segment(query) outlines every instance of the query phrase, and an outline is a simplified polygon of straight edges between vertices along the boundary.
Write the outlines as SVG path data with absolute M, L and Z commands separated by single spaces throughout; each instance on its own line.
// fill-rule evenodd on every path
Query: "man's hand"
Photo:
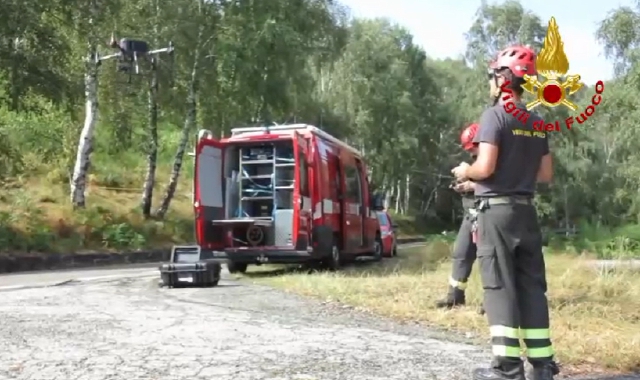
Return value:
M 459 193 L 465 193 L 469 192 L 474 191 L 475 187 L 475 183 L 471 181 L 465 181 L 454 185 L 453 190 Z
M 458 166 L 456 168 L 452 169 L 451 173 L 455 176 L 458 181 L 464 181 L 468 179 L 467 172 L 467 171 L 470 166 L 468 163 L 463 162 Z

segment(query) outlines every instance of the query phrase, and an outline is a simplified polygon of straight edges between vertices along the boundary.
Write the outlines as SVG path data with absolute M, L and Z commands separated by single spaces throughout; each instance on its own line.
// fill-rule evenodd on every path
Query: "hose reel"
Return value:
M 264 230 L 260 226 L 252 225 L 247 229 L 246 236 L 247 241 L 249 245 L 254 247 L 264 242 L 265 236 Z

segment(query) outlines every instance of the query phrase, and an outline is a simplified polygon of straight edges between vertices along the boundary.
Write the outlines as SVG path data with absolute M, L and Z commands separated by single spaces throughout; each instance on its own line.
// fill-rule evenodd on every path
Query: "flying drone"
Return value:
M 127 38 L 117 39 L 113 33 L 109 42 L 108 46 L 119 51 L 116 53 L 100 57 L 98 61 L 113 59 L 117 59 L 117 71 L 128 75 L 127 83 L 131 83 L 133 76 L 143 74 L 143 70 L 140 64 L 150 66 L 151 70 L 157 70 L 157 61 L 155 57 L 165 53 L 169 55 L 171 65 L 173 62 L 174 47 L 172 42 L 169 42 L 168 47 L 152 50 L 151 51 L 149 45 L 146 41 Z

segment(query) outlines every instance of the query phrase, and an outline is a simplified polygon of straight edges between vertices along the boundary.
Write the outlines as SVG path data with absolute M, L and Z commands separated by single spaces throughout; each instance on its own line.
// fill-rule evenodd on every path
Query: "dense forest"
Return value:
M 485 64 L 499 48 L 515 42 L 541 48 L 548 23 L 515 0 L 492 5 L 483 1 L 466 35 L 468 43 L 466 55 L 439 61 L 413 42 L 411 32 L 389 21 L 351 18 L 348 8 L 333 0 L 175 0 L 0 1 L 0 170 L 3 189 L 0 219 L 0 245 L 13 249 L 42 250 L 57 242 L 67 247 L 140 245 L 190 237 L 190 159 L 187 155 L 198 129 L 206 128 L 221 136 L 234 127 L 259 123 L 307 122 L 323 128 L 362 149 L 372 169 L 373 181 L 388 194 L 390 205 L 397 213 L 415 216 L 421 223 L 439 226 L 453 222 L 457 198 L 447 190 L 449 170 L 466 157 L 457 144 L 460 130 L 470 122 L 476 121 L 489 99 Z M 596 34 L 616 68 L 616 78 L 606 84 L 604 100 L 587 123 L 551 136 L 557 174 L 553 185 L 542 189 L 537 203 L 546 228 L 607 236 L 603 248 L 633 252 L 640 233 L 633 234 L 640 214 L 640 151 L 637 147 L 640 79 L 640 9 L 622 8 L 612 10 L 602 21 Z M 175 45 L 174 55 L 158 55 L 156 76 L 149 69 L 129 80 L 112 59 L 96 65 L 95 56 L 114 53 L 108 45 L 111 36 L 146 40 L 152 49 Z M 546 118 L 564 120 L 571 112 L 560 107 L 541 111 Z M 589 103 L 594 90 L 585 87 L 578 95 L 579 110 Z M 85 93 L 95 85 L 100 102 L 85 105 Z M 84 141 L 83 162 L 76 167 L 79 143 Z M 86 111 L 95 106 L 98 118 L 85 121 Z

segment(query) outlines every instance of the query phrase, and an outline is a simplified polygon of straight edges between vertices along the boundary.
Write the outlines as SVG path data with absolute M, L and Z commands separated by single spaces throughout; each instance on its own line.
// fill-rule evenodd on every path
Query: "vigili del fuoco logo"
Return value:
M 564 51 L 564 47 L 556 20 L 553 16 L 549 22 L 547 32 L 543 42 L 543 46 L 536 59 L 537 76 L 524 75 L 525 84 L 521 87 L 527 92 L 534 95 L 536 99 L 526 104 L 527 111 L 517 108 L 512 99 L 512 91 L 507 87 L 510 82 L 506 82 L 500 87 L 505 94 L 502 99 L 504 103 L 504 109 L 526 125 L 531 110 L 541 105 L 551 108 L 564 106 L 573 111 L 578 111 L 578 106 L 568 98 L 581 89 L 584 85 L 581 81 L 581 76 L 577 74 L 569 74 L 569 61 Z M 577 115 L 568 117 L 563 121 L 558 120 L 548 123 L 541 121 L 534 123 L 533 128 L 537 131 L 560 131 L 563 123 L 569 130 L 576 120 L 580 124 L 584 123 L 594 114 L 597 107 L 601 102 L 604 89 L 604 82 L 600 80 L 595 84 L 595 93 L 591 99 L 591 103 Z

